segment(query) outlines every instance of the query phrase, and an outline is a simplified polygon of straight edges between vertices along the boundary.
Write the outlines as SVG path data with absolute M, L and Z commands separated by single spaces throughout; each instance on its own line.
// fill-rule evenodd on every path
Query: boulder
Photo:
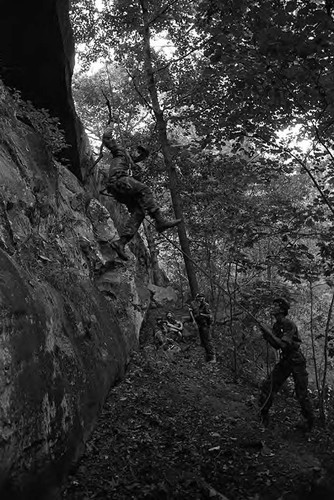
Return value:
M 148 288 L 151 292 L 153 297 L 152 298 L 156 305 L 160 306 L 164 306 L 169 305 L 169 306 L 174 303 L 175 304 L 177 300 L 177 293 L 171 286 L 161 287 L 157 286 L 153 284 L 148 284 Z

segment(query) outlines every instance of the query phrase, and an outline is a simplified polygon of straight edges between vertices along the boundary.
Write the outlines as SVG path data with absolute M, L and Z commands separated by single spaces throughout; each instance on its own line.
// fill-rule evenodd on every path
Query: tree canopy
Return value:
M 316 296 L 324 311 L 330 306 L 334 255 L 332 236 L 334 211 L 333 184 L 334 87 L 333 83 L 334 29 L 332 1 L 324 0 L 227 0 L 204 0 L 200 2 L 137 0 L 78 0 L 72 2 L 72 20 L 82 68 L 75 77 L 74 94 L 87 129 L 99 138 L 106 120 L 105 96 L 107 95 L 118 118 L 119 130 L 128 148 L 140 143 L 148 145 L 151 152 L 144 175 L 160 196 L 168 187 L 172 196 L 163 198 L 186 223 L 179 233 L 182 251 L 195 266 L 202 286 L 212 298 L 229 304 L 231 297 L 257 311 L 275 293 L 288 293 L 296 301 Z M 181 255 L 168 242 L 158 241 L 161 263 L 184 291 L 191 269 L 185 277 Z M 86 71 L 97 60 L 101 68 L 94 75 Z M 197 287 L 195 280 L 190 288 Z

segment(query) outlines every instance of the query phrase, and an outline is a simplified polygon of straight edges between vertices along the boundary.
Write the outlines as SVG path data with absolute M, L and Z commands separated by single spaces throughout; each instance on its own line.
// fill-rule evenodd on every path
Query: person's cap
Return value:
M 281 309 L 285 312 L 287 313 L 288 312 L 290 308 L 290 304 L 289 303 L 286 299 L 280 297 L 273 299 L 273 303 L 274 303 L 278 304 Z
M 113 129 L 114 128 L 109 126 L 108 128 L 107 126 L 103 133 L 102 139 L 109 139 L 113 138 L 114 133 Z

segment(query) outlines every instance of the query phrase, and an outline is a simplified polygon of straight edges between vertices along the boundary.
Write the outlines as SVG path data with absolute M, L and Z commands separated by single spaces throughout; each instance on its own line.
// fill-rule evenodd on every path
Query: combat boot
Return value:
M 128 257 L 125 252 L 125 242 L 120 239 L 118 240 L 116 240 L 110 243 L 111 248 L 116 251 L 118 255 L 122 260 L 127 261 L 128 259 Z
M 168 229 L 177 225 L 181 222 L 182 219 L 170 219 L 172 220 L 165 219 L 160 210 L 161 209 L 159 209 L 154 212 L 150 215 L 155 219 L 155 226 L 158 233 L 160 233 Z

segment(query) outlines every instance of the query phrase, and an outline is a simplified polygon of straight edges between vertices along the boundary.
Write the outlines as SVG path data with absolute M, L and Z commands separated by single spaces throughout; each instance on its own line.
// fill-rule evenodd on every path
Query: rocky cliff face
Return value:
M 122 376 L 130 351 L 137 343 L 141 323 L 149 302 L 147 259 L 131 259 L 125 267 L 106 243 L 117 237 L 117 232 L 106 208 L 85 191 L 75 176 L 65 167 L 55 161 L 48 145 L 29 118 L 17 106 L 4 87 L 0 86 L 0 296 L 1 303 L 0 358 L 0 498 L 43 498 L 51 484 L 58 483 L 71 461 L 79 454 L 111 384 Z
M 69 0 L 0 0 L 0 76 L 7 87 L 18 90 L 21 95 L 10 94 L 0 81 L 0 377 L 0 500 L 52 499 L 51 487 L 59 485 L 69 466 L 80 454 L 110 387 L 123 375 L 131 349 L 137 346 L 140 328 L 152 295 L 157 293 L 150 283 L 147 251 L 138 236 L 130 245 L 135 254 L 125 266 L 110 249 L 108 243 L 118 236 L 109 210 L 92 196 L 94 185 L 88 192 L 81 183 L 89 164 L 85 135 L 75 112 L 71 91 L 71 81 L 74 59 L 74 47 L 68 14 Z M 65 132 L 65 142 L 49 115 L 59 121 Z
M 85 157 L 85 137 L 80 123 L 76 117 L 71 90 L 71 79 L 74 63 L 74 45 L 68 13 L 70 0 L 35 0 L 31 1 L 21 0 L 0 0 L 0 76 L 8 87 L 14 88 L 20 91 L 24 99 L 30 100 L 38 107 L 43 107 L 49 110 L 53 116 L 58 117 L 66 135 L 66 141 L 69 146 L 61 153 L 70 161 L 70 168 L 80 180 L 84 169 Z

